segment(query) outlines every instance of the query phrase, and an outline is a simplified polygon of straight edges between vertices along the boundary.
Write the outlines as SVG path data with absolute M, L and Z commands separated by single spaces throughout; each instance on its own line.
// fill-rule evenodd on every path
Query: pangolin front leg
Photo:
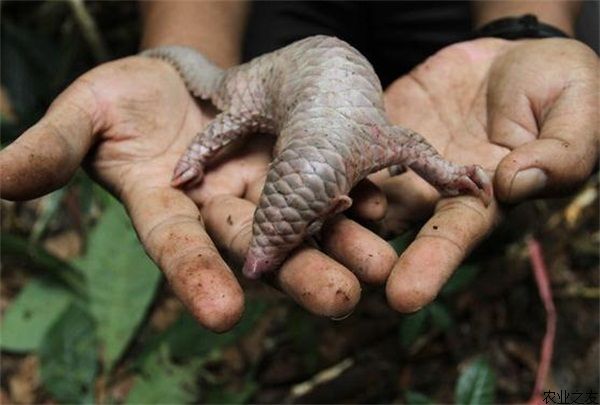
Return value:
M 257 129 L 266 126 L 265 120 L 260 115 L 247 115 L 235 114 L 228 112 L 223 112 L 215 117 L 215 119 L 208 124 L 206 128 L 195 137 L 179 160 L 175 168 L 171 182 L 171 186 L 178 187 L 190 182 L 200 181 L 203 176 L 205 167 L 222 148 L 232 142 L 246 135 L 254 133 Z

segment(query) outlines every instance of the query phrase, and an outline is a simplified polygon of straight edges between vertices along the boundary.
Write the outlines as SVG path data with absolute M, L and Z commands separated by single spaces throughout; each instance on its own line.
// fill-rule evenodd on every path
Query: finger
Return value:
M 389 177 L 386 170 L 377 173 L 371 177 L 384 192 L 386 196 L 388 204 L 387 210 L 383 219 L 378 222 L 377 227 L 377 233 L 383 237 L 389 237 L 403 233 L 415 223 L 427 217 L 431 216 L 436 203 L 440 197 L 439 193 L 434 188 L 413 172 L 409 171 L 399 176 Z
M 410 171 L 402 175 L 389 178 L 379 185 L 386 195 L 389 204 L 401 206 L 407 217 L 411 217 L 416 220 L 430 216 L 436 203 L 441 198 L 436 189 L 412 171 Z
M 73 84 L 58 97 L 41 120 L 6 148 L 0 152 L 0 178 L 2 198 L 13 200 L 31 199 L 47 193 L 66 184 L 73 175 L 92 144 L 94 135 L 99 129 L 101 125 L 96 99 L 87 85 L 81 81 Z
M 351 215 L 354 215 L 361 219 L 375 221 L 382 219 L 384 217 L 387 207 L 387 201 L 385 195 L 382 190 L 371 181 L 365 178 L 358 183 L 351 191 L 348 195 L 352 198 L 353 203 L 349 211 Z
M 203 227 L 199 211 L 195 204 L 181 192 L 170 187 L 148 188 L 132 188 L 125 197 L 125 202 L 139 236 L 148 253 L 162 270 L 176 294 L 202 325 L 214 331 L 221 332 L 232 328 L 241 316 L 244 306 L 243 292 L 234 275 L 222 259 Z
M 520 145 L 505 157 L 498 166 L 494 181 L 496 194 L 501 201 L 514 203 L 527 198 L 562 194 L 571 191 L 585 180 L 592 171 L 598 156 L 598 130 L 597 123 L 598 99 L 590 94 L 590 90 L 577 85 L 573 85 L 562 91 L 542 122 L 539 139 Z
M 528 198 L 563 195 L 571 192 L 582 184 L 591 173 L 597 160 L 598 152 L 596 142 L 589 142 L 586 149 L 583 145 L 556 138 L 538 140 L 522 146 L 514 150 L 501 161 L 497 169 L 494 181 L 496 195 L 499 200 L 509 203 L 515 203 Z
M 395 251 L 388 243 L 372 232 L 353 221 L 339 215 L 325 222 L 323 231 L 322 246 L 326 253 L 352 271 L 363 282 L 374 284 L 381 284 L 386 281 L 397 258 Z
M 389 304 L 399 312 L 414 312 L 435 299 L 440 289 L 454 271 L 476 244 L 480 241 L 490 232 L 498 218 L 497 206 L 494 202 L 486 208 L 480 201 L 472 197 L 458 197 L 444 200 L 439 203 L 435 214 L 422 228 L 415 240 L 403 253 L 394 267 L 391 273 L 386 286 L 386 292 Z
M 501 160 L 495 175 L 495 191 L 499 199 L 505 202 L 514 203 L 527 198 L 561 194 L 571 191 L 582 183 L 592 171 L 598 156 L 598 59 L 591 51 L 582 52 L 579 46 L 569 46 L 565 48 L 567 62 L 577 59 L 577 66 L 535 70 L 536 74 L 531 74 L 517 63 L 510 68 L 509 74 L 501 75 L 491 84 L 488 98 L 489 106 L 490 136 L 493 141 L 515 149 Z
M 247 186 L 246 192 L 243 197 L 254 204 L 257 205 L 263 190 L 266 178 L 266 172 L 265 175 L 259 177 L 258 180 L 250 182 Z
M 275 276 L 275 284 L 306 309 L 316 314 L 332 317 L 341 317 L 351 312 L 360 298 L 360 285 L 357 279 L 349 270 L 317 250 L 303 246 L 292 253 Z M 255 205 L 249 201 L 231 196 L 217 196 L 203 206 L 202 212 L 208 231 L 217 245 L 231 254 L 232 259 L 241 263 L 247 251 L 252 235 L 252 222 Z

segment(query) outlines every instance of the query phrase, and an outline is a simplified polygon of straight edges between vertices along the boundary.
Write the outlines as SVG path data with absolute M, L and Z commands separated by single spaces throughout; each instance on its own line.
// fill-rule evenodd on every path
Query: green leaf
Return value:
M 77 261 L 77 266 L 83 270 L 87 280 L 90 310 L 96 321 L 98 337 L 102 346 L 103 359 L 106 371 L 110 370 L 126 349 L 135 331 L 143 319 L 153 298 L 160 279 L 160 274 L 143 250 L 123 208 L 116 200 L 112 200 L 88 239 L 88 249 L 84 257 Z
M 14 235 L 3 233 L 0 236 L 0 245 L 2 252 L 3 258 L 7 256 L 15 256 L 21 259 L 25 258 L 36 268 L 43 271 L 44 275 L 66 286 L 82 299 L 86 294 L 85 280 L 81 272 L 69 264 L 55 257 L 47 252 L 37 244 L 31 244 L 26 240 Z
M 85 191 L 87 193 L 91 191 L 93 199 L 102 207 L 107 207 L 116 202 L 113 196 L 87 176 L 86 177 L 87 183 Z
M 246 309 L 243 317 L 238 325 L 229 332 L 218 334 L 205 329 L 188 313 L 183 314 L 169 329 L 151 339 L 146 343 L 144 352 L 138 358 L 135 366 L 143 368 L 145 363 L 161 346 L 166 345 L 174 359 L 185 359 L 191 357 L 205 358 L 212 352 L 218 350 L 234 342 L 249 331 L 264 312 L 267 304 L 254 300 L 249 300 L 246 304 Z
M 442 331 L 446 331 L 455 324 L 452 316 L 446 306 L 438 302 L 432 302 L 428 307 L 429 312 L 431 316 L 432 325 Z
M 199 394 L 198 385 L 195 380 L 198 373 L 202 365 L 201 361 L 197 359 L 186 365 L 176 365 L 170 359 L 168 347 L 164 345 L 159 348 L 156 355 L 152 356 L 146 363 L 142 370 L 142 374 L 136 377 L 134 384 L 126 399 L 126 403 L 133 404 L 182 404 L 195 402 Z
M 495 389 L 495 375 L 488 362 L 481 358 L 477 358 L 469 364 L 459 377 L 455 391 L 455 402 L 458 404 L 489 404 L 494 403 Z
M 137 359 L 135 367 L 141 370 L 141 375 L 137 378 L 134 386 L 127 399 L 127 403 L 190 403 L 197 399 L 199 394 L 195 380 L 206 360 L 210 359 L 210 355 L 227 345 L 232 343 L 249 331 L 258 319 L 264 312 L 266 305 L 261 302 L 250 300 L 247 304 L 244 316 L 238 325 L 231 331 L 221 334 L 211 332 L 200 326 L 196 320 L 189 314 L 185 313 L 169 329 L 147 342 L 144 352 Z M 252 387 L 245 387 L 241 392 L 231 393 L 223 393 L 222 399 L 233 398 L 234 394 L 241 398 L 249 397 L 254 392 Z M 174 364 L 172 359 L 189 362 L 184 365 Z M 214 397 L 210 402 L 218 402 L 218 398 Z
M 93 401 L 93 387 L 98 368 L 97 357 L 97 345 L 94 333 L 94 323 L 90 315 L 77 305 L 71 304 L 53 324 L 48 331 L 39 349 L 40 363 L 40 373 L 42 382 L 45 388 L 57 402 L 70 403 L 88 403 Z
M 401 345 L 405 348 L 409 348 L 424 331 L 426 322 L 428 315 L 428 307 L 426 307 L 413 314 L 407 315 L 402 318 L 399 327 L 399 337 Z
M 7 309 L 1 324 L 1 340 L 0 347 L 4 350 L 18 352 L 24 352 L 37 350 L 44 336 L 50 327 L 73 300 L 73 295 L 54 283 L 43 280 L 34 279 L 27 284 Z
M 458 268 L 451 277 L 442 289 L 440 294 L 443 296 L 448 296 L 462 291 L 472 283 L 475 279 L 480 269 L 478 266 L 472 265 L 463 265 Z
M 75 181 L 80 195 L 79 202 L 79 209 L 86 217 L 90 217 L 95 200 L 97 194 L 101 194 L 96 191 L 97 184 L 83 171 L 79 171 L 76 173 L 76 177 Z M 108 194 L 107 191 L 103 193 Z
M 258 388 L 258 383 L 247 379 L 241 389 L 234 391 L 230 389 L 227 389 L 219 385 L 210 387 L 203 401 L 204 403 L 215 404 L 243 404 L 248 402 L 251 397 L 256 391 Z
M 405 400 L 407 404 L 414 405 L 426 405 L 433 404 L 433 402 L 430 398 L 423 394 L 418 392 L 412 391 L 411 392 L 410 390 L 405 392 Z

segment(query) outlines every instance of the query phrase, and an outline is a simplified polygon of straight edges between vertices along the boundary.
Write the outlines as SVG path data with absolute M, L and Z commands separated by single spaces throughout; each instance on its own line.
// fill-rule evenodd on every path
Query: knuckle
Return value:
M 252 234 L 252 228 L 253 218 L 247 207 L 240 206 L 238 200 L 229 196 L 216 196 L 208 201 L 202 211 L 207 216 L 207 230 L 213 237 L 218 246 L 240 257 L 245 254 Z
M 218 257 L 218 253 L 208 237 L 200 235 L 195 235 L 190 232 L 185 232 L 185 226 L 199 226 L 196 223 L 192 224 L 187 216 L 181 216 L 181 218 L 171 217 L 153 226 L 146 234 L 142 240 L 150 254 L 160 267 L 166 272 L 173 268 L 178 264 L 187 260 L 190 256 L 194 257 Z

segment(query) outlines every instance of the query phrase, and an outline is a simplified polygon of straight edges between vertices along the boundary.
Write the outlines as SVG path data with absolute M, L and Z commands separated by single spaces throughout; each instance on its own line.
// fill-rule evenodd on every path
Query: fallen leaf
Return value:
M 581 191 L 564 210 L 564 214 L 567 224 L 570 228 L 574 228 L 578 222 L 584 209 L 596 201 L 598 196 L 598 192 L 596 188 L 592 186 L 590 186 Z
M 80 254 L 83 244 L 81 236 L 74 230 L 70 230 L 51 237 L 45 240 L 43 245 L 48 252 L 61 259 L 66 260 L 76 257 Z
M 33 355 L 26 356 L 19 366 L 17 371 L 9 380 L 9 388 L 11 400 L 17 403 L 30 404 L 36 402 L 36 391 L 40 384 L 38 368 L 39 370 L 39 365 L 37 357 Z

